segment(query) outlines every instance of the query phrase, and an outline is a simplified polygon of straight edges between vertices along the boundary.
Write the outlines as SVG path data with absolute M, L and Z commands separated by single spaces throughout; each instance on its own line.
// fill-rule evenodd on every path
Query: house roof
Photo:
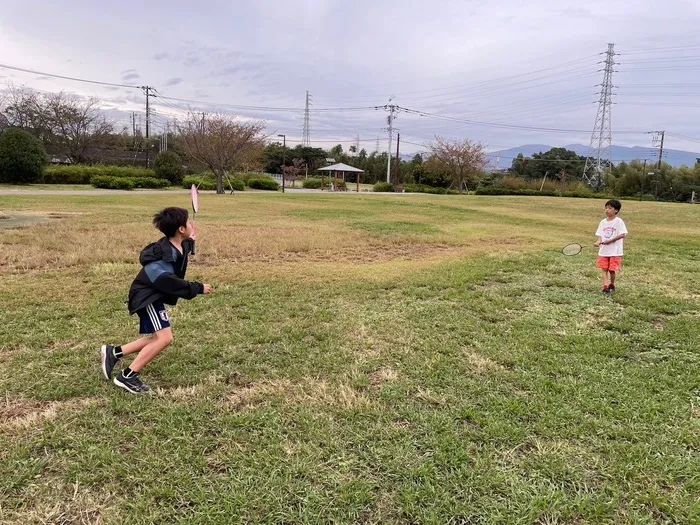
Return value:
M 353 167 L 343 163 L 340 163 L 325 167 L 319 169 L 319 171 L 326 171 L 347 172 L 358 172 L 363 173 L 364 171 L 360 169 Z

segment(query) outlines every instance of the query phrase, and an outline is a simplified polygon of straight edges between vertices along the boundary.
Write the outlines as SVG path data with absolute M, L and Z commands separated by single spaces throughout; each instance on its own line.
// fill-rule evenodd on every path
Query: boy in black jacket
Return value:
M 154 216 L 153 223 L 164 235 L 160 240 L 145 247 L 140 254 L 140 262 L 143 267 L 132 284 L 129 293 L 129 314 L 139 314 L 140 322 L 140 332 L 144 337 L 122 346 L 105 345 L 101 347 L 102 370 L 106 379 L 110 380 L 115 365 L 123 356 L 139 352 L 132 364 L 117 375 L 113 380 L 116 385 L 133 394 L 148 392 L 151 388 L 141 382 L 139 376 L 143 368 L 173 341 L 173 335 L 170 326 L 170 317 L 165 305 L 175 305 L 179 298 L 191 299 L 200 294 L 208 294 L 213 291 L 211 285 L 184 280 L 189 253 L 193 252 L 195 236 L 194 226 L 190 220 L 186 209 L 171 207 L 163 210 Z

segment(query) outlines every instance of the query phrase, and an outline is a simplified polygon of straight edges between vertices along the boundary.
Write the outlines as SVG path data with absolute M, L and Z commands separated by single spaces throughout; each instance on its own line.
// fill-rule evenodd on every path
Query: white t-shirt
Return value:
M 628 233 L 624 221 L 619 217 L 615 217 L 612 221 L 608 221 L 606 218 L 601 221 L 595 235 L 599 237 L 604 241 L 608 240 L 617 236 Z M 623 239 L 620 239 L 610 244 L 604 245 L 600 244 L 598 256 L 608 257 L 623 256 Z

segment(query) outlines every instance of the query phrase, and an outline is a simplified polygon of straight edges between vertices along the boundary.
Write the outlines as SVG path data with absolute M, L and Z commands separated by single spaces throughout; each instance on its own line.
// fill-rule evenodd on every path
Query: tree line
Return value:
M 361 182 L 370 184 L 386 181 L 388 156 L 386 152 L 359 150 L 353 145 L 346 153 L 341 143 L 328 149 L 304 146 L 287 147 L 266 137 L 264 121 L 241 120 L 229 114 L 215 113 L 204 115 L 190 112 L 167 136 L 168 149 L 182 159 L 186 173 L 213 172 L 217 181 L 217 191 L 222 192 L 227 174 L 237 171 L 282 174 L 287 181 L 312 176 L 331 159 L 363 170 Z M 62 157 L 72 164 L 125 164 L 150 166 L 157 152 L 160 136 L 146 138 L 123 129 L 119 131 L 102 110 L 98 98 L 87 99 L 64 93 L 40 93 L 27 89 L 10 86 L 0 98 L 0 130 L 11 128 L 24 130 L 37 139 L 49 155 Z M 426 147 L 427 152 L 407 160 L 392 157 L 391 180 L 395 186 L 410 183 L 463 191 L 485 186 L 516 185 L 538 188 L 583 189 L 583 171 L 587 158 L 564 148 L 556 148 L 527 157 L 518 154 L 505 174 L 489 172 L 485 149 L 482 144 L 468 140 L 448 140 L 437 135 Z M 675 168 L 665 163 L 654 169 L 638 161 L 613 165 L 604 178 L 604 192 L 612 195 L 682 201 L 690 199 L 693 191 L 700 193 L 700 166 Z M 18 144 L 16 135 L 10 142 Z M 36 154 L 36 144 L 31 149 Z

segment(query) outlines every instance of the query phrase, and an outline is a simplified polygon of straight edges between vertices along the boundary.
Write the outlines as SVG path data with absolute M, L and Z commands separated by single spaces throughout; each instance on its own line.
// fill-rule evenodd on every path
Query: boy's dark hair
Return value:
M 158 229 L 166 236 L 170 238 L 174 237 L 180 227 L 186 227 L 188 221 L 189 215 L 187 210 L 179 207 L 168 207 L 153 216 L 153 224 Z
M 619 213 L 621 209 L 622 205 L 620 201 L 613 199 L 612 200 L 608 200 L 605 204 L 606 207 L 609 206 L 615 209 L 617 213 Z

